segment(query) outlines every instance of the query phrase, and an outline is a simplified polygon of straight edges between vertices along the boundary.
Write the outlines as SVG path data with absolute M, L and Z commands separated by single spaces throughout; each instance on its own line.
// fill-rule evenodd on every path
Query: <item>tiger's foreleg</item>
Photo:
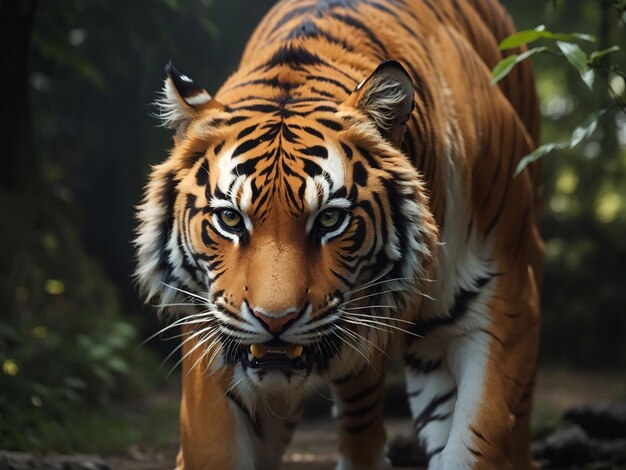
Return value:
M 383 367 L 368 366 L 357 374 L 347 376 L 332 382 L 332 388 L 336 401 L 333 413 L 338 422 L 338 445 L 340 460 L 337 466 L 337 470 L 377 470 L 391 468 L 385 456 L 386 435 L 383 414 L 385 377 Z
M 211 374 L 205 370 L 206 364 L 202 356 L 204 352 L 198 344 L 199 338 L 195 337 L 193 332 L 188 330 L 182 338 L 184 342 L 182 348 L 182 390 L 180 418 L 181 445 L 177 460 L 176 470 L 219 468 L 236 468 L 237 443 L 236 434 L 236 421 L 225 392 L 229 379 L 225 370 Z
M 538 314 L 538 296 L 531 268 L 527 276 L 515 277 L 506 275 L 492 280 L 496 283 L 483 304 L 479 301 L 474 306 L 475 321 L 465 332 L 454 335 L 447 348 L 447 363 L 457 385 L 457 396 L 448 441 L 438 458 L 432 461 L 428 468 L 445 469 L 500 469 L 505 468 L 524 469 L 535 468 L 529 452 L 528 431 L 528 415 L 535 371 L 539 329 Z
M 263 396 L 244 386 L 245 381 L 240 363 L 212 371 L 207 363 L 214 355 L 198 346 L 198 338 L 190 337 L 194 334 L 187 330 L 182 349 L 182 394 L 180 415 L 181 431 L 181 447 L 178 455 L 176 470 L 228 469 L 239 470 L 257 469 L 268 470 L 279 468 L 284 450 L 290 441 L 298 422 L 302 409 L 299 399 L 287 404 L 282 395 L 278 401 L 273 396 Z
M 437 467 L 437 460 L 445 447 L 450 433 L 457 394 L 456 383 L 448 367 L 445 355 L 445 350 L 436 338 L 425 337 L 411 342 L 404 354 L 407 398 L 410 406 L 415 430 L 427 460 L 433 467 Z

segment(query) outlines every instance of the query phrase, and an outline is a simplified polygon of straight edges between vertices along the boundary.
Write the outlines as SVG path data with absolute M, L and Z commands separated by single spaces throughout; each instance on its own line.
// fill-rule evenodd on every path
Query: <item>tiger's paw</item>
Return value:
M 449 452 L 444 451 L 436 455 L 429 461 L 428 470 L 469 470 L 473 468 L 471 461 L 468 461 L 468 456 L 457 452 Z
M 482 459 L 478 462 L 476 456 L 468 452 L 445 450 L 443 452 L 434 456 L 430 461 L 428 465 L 428 470 L 470 470 L 474 469 L 487 470 L 502 470 L 509 469 L 509 466 L 497 465 Z

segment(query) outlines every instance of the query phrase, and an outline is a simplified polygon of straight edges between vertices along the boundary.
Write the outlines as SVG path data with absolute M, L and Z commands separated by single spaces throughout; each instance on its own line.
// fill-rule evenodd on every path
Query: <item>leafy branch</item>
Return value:
M 613 102 L 608 106 L 592 113 L 578 126 L 574 130 L 568 140 L 548 143 L 542 145 L 521 159 L 515 171 L 515 177 L 528 165 L 556 149 L 573 148 L 591 136 L 597 127 L 598 121 L 610 108 L 617 106 L 622 112 L 626 112 L 626 105 L 619 95 L 613 88 L 610 77 L 616 75 L 626 79 L 626 75 L 616 64 L 605 68 L 603 58 L 612 53 L 619 51 L 620 47 L 616 45 L 586 53 L 577 42 L 597 43 L 596 36 L 584 33 L 557 33 L 547 30 L 543 24 L 534 29 L 520 31 L 504 39 L 499 46 L 499 50 L 508 50 L 532 43 L 542 39 L 553 41 L 556 45 L 556 49 L 545 46 L 534 47 L 518 54 L 510 54 L 495 65 L 492 71 L 492 83 L 495 84 L 507 76 L 517 64 L 537 54 L 542 54 L 546 53 L 566 59 L 569 64 L 577 70 L 582 80 L 591 91 L 597 75 L 601 77 L 608 89 Z M 626 6 L 626 0 L 614 0 L 613 5 L 621 12 Z

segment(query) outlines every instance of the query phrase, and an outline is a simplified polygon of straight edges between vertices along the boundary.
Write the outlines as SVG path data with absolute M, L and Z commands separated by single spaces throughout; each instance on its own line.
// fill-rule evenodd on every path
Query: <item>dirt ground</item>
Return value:
M 541 420 L 547 409 L 551 415 L 558 415 L 567 408 L 583 404 L 622 401 L 626 398 L 626 375 L 620 376 L 597 373 L 574 373 L 570 371 L 550 370 L 542 370 L 539 374 L 537 381 L 535 420 Z M 334 423 L 329 419 L 318 421 L 306 421 L 301 423 L 285 456 L 283 470 L 333 470 L 337 459 L 335 444 L 336 431 Z M 106 460 L 112 468 L 124 470 L 172 470 L 177 451 L 177 443 L 173 440 L 170 444 L 157 449 L 146 446 L 132 446 L 124 456 L 107 456 Z M 411 419 L 394 419 L 387 421 L 388 434 L 391 439 L 398 434 L 406 434 L 411 432 Z
M 334 422 L 328 421 L 303 422 L 299 427 L 289 448 L 284 456 L 283 470 L 334 470 L 338 456 L 336 450 L 336 434 Z M 177 444 L 172 443 L 172 445 L 158 450 L 147 447 L 142 448 L 136 447 L 129 450 L 129 454 L 125 456 L 115 456 L 105 459 L 113 469 L 128 470 L 172 470 L 177 450 Z M 408 420 L 392 420 L 387 422 L 387 428 L 390 438 L 399 433 L 410 432 L 412 421 Z

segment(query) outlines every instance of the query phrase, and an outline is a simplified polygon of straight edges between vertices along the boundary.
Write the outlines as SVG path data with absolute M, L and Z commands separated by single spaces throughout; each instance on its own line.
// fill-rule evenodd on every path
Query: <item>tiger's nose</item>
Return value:
M 299 313 L 296 309 L 291 309 L 286 312 L 283 312 L 276 314 L 270 312 L 260 311 L 256 309 L 252 311 L 254 315 L 269 332 L 276 334 L 282 332 L 287 324 L 298 317 Z

